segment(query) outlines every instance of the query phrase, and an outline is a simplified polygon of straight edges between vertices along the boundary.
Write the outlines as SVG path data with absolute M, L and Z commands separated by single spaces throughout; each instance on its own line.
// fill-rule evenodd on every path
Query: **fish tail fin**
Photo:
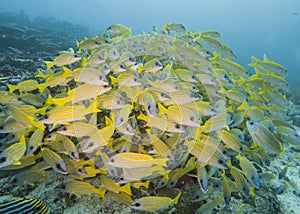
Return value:
M 242 104 L 237 108 L 237 110 L 242 111 L 246 110 L 248 106 L 248 104 L 246 100 L 244 100 Z
M 160 103 L 156 104 L 158 105 L 159 112 L 163 114 L 168 114 L 168 109 L 165 107 Z
M 140 73 L 143 71 L 143 65 L 142 64 L 138 64 L 138 67 L 137 72 Z
M 131 187 L 130 183 L 127 183 L 127 184 L 121 187 L 122 192 L 123 192 L 129 195 L 132 195 L 131 188 Z
M 34 122 L 33 125 L 34 126 L 41 130 L 44 130 L 45 129 L 45 125 L 43 123 L 39 122 L 33 121 Z
M 112 76 L 110 76 L 111 81 L 112 85 L 116 85 L 117 81 L 117 78 Z
M 147 120 L 147 116 L 142 113 L 138 115 L 137 119 L 146 121 Z
M 38 69 L 38 73 L 34 76 L 38 78 L 43 78 L 44 79 L 45 78 L 45 74 L 43 73 L 41 69 Z
M 76 42 L 76 47 L 79 48 L 80 43 L 77 39 Z
M 18 89 L 18 86 L 10 84 L 7 84 L 7 86 L 9 89 L 9 93 L 13 93 L 14 91 Z
M 241 88 L 243 86 L 247 83 L 247 79 L 243 77 L 240 76 L 240 80 L 238 84 Z
M 129 27 L 129 36 L 132 36 L 132 27 Z
M 46 65 L 46 69 L 49 70 L 54 64 L 54 62 L 52 61 L 44 61 Z
M 95 189 L 95 193 L 99 195 L 102 199 L 106 199 L 105 198 L 106 189 L 100 188 L 99 189 Z
M 163 166 L 167 166 L 167 160 L 168 162 L 169 158 L 156 158 L 158 159 L 154 159 L 154 162 L 158 165 Z
M 68 97 L 63 97 L 65 98 L 54 98 L 50 101 L 53 101 L 51 102 L 59 106 L 64 106 L 68 101 Z
M 41 94 L 44 90 L 45 90 L 46 86 L 44 83 L 40 83 L 42 84 L 38 84 L 37 87 L 39 90 Z
M 37 113 L 44 115 L 46 112 L 47 108 L 45 105 L 44 107 L 37 109 Z
M 72 72 L 73 73 L 70 69 L 65 66 L 61 66 L 63 67 L 63 70 L 64 72 L 62 76 L 65 78 L 72 76 Z
M 256 67 L 254 67 L 255 72 L 256 74 L 252 76 L 254 77 L 258 77 L 258 78 L 262 75 L 260 70 Z
M 86 67 L 87 63 L 87 58 L 83 58 L 82 61 L 82 67 Z
M 105 117 L 105 124 L 108 126 L 114 126 L 114 124 L 112 120 L 108 117 Z
M 209 60 L 214 61 L 219 60 L 221 58 L 219 54 L 214 50 L 213 55 L 213 57 Z
M 163 28 L 166 29 L 168 29 L 169 28 L 169 24 L 166 22 L 164 22 Z
M 172 200 L 172 204 L 178 204 L 178 202 L 182 192 L 178 192 L 180 193 Z
M 97 99 L 96 99 L 94 100 L 93 100 L 91 104 L 86 108 L 86 111 L 92 113 L 98 112 L 102 111 L 98 109 L 97 106 Z
M 53 101 L 53 98 L 49 93 L 44 106 L 47 107 L 49 107 L 56 102 Z
M 269 62 L 270 62 L 270 60 L 265 53 L 263 56 L 263 60 Z
M 252 62 L 247 65 L 252 66 L 256 66 L 258 64 L 259 60 L 259 59 L 254 56 L 251 56 L 251 58 Z

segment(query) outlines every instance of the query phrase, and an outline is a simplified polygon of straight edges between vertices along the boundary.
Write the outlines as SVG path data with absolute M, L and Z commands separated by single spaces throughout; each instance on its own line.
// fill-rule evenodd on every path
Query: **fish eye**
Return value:
M 95 40 L 95 44 L 100 45 L 102 44 L 97 40 Z
M 157 66 L 162 66 L 160 62 L 157 61 L 155 64 Z
M 104 78 L 101 76 L 99 76 L 99 80 L 102 80 Z
M 107 88 L 109 87 L 109 85 L 105 85 L 102 87 Z
M 81 57 L 77 54 L 74 54 L 75 59 L 76 58 L 77 58 Z
M 67 131 L 67 127 L 65 125 L 62 129 L 63 131 Z
M 0 158 L 0 163 L 2 163 L 6 161 L 8 159 L 4 156 Z
M 57 163 L 56 166 L 57 169 L 62 170 L 64 171 L 61 166 L 61 164 Z
M 107 30 L 111 30 L 113 28 L 111 26 L 106 29 Z
M 83 173 L 85 172 L 84 169 L 85 168 L 80 168 L 79 167 L 78 172 Z
M 136 62 L 136 59 L 133 57 L 129 57 L 129 60 L 133 62 Z
M 33 150 L 34 148 L 34 146 L 32 144 L 29 148 L 29 150 Z
M 3 130 L 4 128 L 4 126 L 2 124 L 0 127 L 0 130 Z
M 192 115 L 190 118 L 191 121 L 194 121 L 195 119 Z
M 254 122 L 250 121 L 249 123 L 250 125 L 254 125 Z
M 44 116 L 44 119 L 48 119 L 49 117 L 46 113 Z
M 88 145 L 88 147 L 90 147 L 94 146 L 94 142 L 90 142 Z
M 179 124 L 175 124 L 175 128 L 178 129 L 180 128 L 180 125 Z
M 246 188 L 244 187 L 242 188 L 243 192 L 246 192 Z
M 218 163 L 222 165 L 224 164 L 224 161 L 221 159 L 220 160 L 219 158 Z
M 115 159 L 113 158 L 111 158 L 110 162 L 114 163 L 115 161 Z

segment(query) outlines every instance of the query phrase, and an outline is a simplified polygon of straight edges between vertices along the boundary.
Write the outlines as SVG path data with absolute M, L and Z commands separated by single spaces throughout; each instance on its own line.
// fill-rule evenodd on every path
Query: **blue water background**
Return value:
M 133 34 L 150 31 L 155 24 L 163 26 L 164 21 L 170 22 L 174 21 L 184 23 L 188 29 L 196 31 L 199 29 L 204 30 L 212 29 L 217 30 L 222 33 L 221 40 L 229 45 L 238 55 L 238 62 L 245 66 L 250 62 L 252 54 L 262 59 L 264 52 L 271 59 L 275 60 L 287 67 L 289 74 L 287 78 L 291 85 L 300 87 L 300 0 L 182 0 L 151 0 L 147 1 L 139 0 L 0 0 L 0 12 L 6 11 L 19 13 L 22 9 L 32 20 L 37 16 L 51 16 L 61 20 L 67 20 L 75 24 L 79 24 L 89 27 L 92 32 L 99 33 L 113 23 L 122 23 L 133 27 Z

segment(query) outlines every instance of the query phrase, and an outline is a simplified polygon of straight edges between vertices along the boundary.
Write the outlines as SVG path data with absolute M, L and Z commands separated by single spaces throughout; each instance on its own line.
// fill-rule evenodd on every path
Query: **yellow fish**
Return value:
M 173 22 L 169 23 L 165 22 L 163 28 L 167 29 L 169 31 L 181 32 L 185 32 L 186 30 L 185 26 L 181 23 Z
M 143 71 L 144 72 L 156 72 L 162 69 L 163 68 L 163 64 L 156 58 L 153 59 L 148 61 L 143 65 L 140 65 L 138 69 L 138 71 L 139 73 Z
M 215 52 L 214 51 L 214 56 L 211 60 L 216 62 L 220 64 L 223 68 L 229 72 L 234 73 L 243 77 L 248 78 L 249 76 L 249 72 L 243 67 L 237 63 L 234 62 L 228 59 L 225 59 L 221 57 Z
M 73 70 L 73 76 L 74 76 L 76 81 L 90 84 L 95 85 L 108 85 L 108 81 L 105 76 L 100 70 L 90 67 L 85 67 L 83 68 L 77 68 Z
M 192 111 L 189 109 L 179 105 L 175 106 L 170 106 L 168 109 L 168 116 L 177 123 L 180 124 L 188 126 L 198 127 L 201 125 L 201 121 L 200 121 L 198 112 L 196 111 Z
M 89 195 L 93 194 L 93 193 L 98 195 L 102 198 L 104 199 L 106 190 L 101 188 L 102 189 L 95 188 L 94 186 L 87 182 L 75 180 L 72 181 L 67 183 L 66 186 L 66 191 L 70 193 L 70 194 L 74 194 L 79 197 L 81 197 L 81 195 Z
M 130 183 L 128 183 L 122 186 L 114 181 L 110 179 L 105 175 L 101 175 L 100 180 L 100 182 L 104 189 L 105 189 L 112 192 L 117 193 L 123 192 L 129 195 L 133 195 L 132 194 L 130 187 Z
M 170 159 L 166 158 L 154 158 L 151 156 L 146 154 L 142 154 L 131 152 L 123 152 L 125 153 L 120 153 L 116 154 L 110 158 L 107 162 L 108 165 L 127 169 L 128 168 L 132 168 L 145 167 L 155 165 L 163 166 L 167 166 L 167 161 Z
M 27 125 L 24 125 L 15 120 L 16 119 L 11 118 L 7 118 L 3 123 L 0 123 L 1 124 L 0 127 L 0 133 L 12 133 L 22 131 L 28 128 Z
M 98 38 L 89 38 L 85 37 L 81 42 L 77 41 L 76 44 L 78 48 L 83 49 L 92 50 L 98 48 L 102 45 L 106 43 L 105 39 L 101 37 L 102 38 L 101 40 L 98 36 Z
M 27 114 L 29 113 L 22 110 L 22 106 L 13 105 L 9 105 L 4 107 L 4 110 L 9 117 L 11 117 L 16 121 L 25 126 L 33 126 L 38 128 L 44 131 L 45 125 L 37 121 L 36 120 L 33 116 Z
M 16 85 L 7 84 L 8 88 L 9 88 L 9 92 L 11 93 L 17 90 L 19 90 L 19 92 L 26 92 L 31 91 L 37 89 L 38 82 L 35 80 L 27 80 L 20 82 Z
M 47 65 L 47 70 L 51 68 L 51 67 L 55 65 L 56 66 L 62 66 L 71 64 L 80 60 L 82 58 L 76 54 L 73 53 L 68 51 L 61 51 L 59 56 L 58 56 L 52 61 L 45 61 L 46 67 Z
M 247 121 L 246 124 L 247 124 L 247 128 L 249 132 L 253 139 L 253 141 L 259 145 L 264 149 L 269 152 L 276 153 L 274 154 L 279 154 L 283 152 L 284 150 L 282 144 L 275 136 L 270 130 L 263 125 L 258 123 L 258 122 Z
M 168 208 L 170 205 L 177 204 L 179 199 L 181 195 L 181 191 L 174 199 L 168 197 L 150 196 L 140 198 L 131 203 L 130 207 L 136 210 L 140 210 L 144 211 L 153 212 L 160 210 L 162 210 Z
M 253 56 L 252 59 L 252 63 L 248 64 L 251 66 L 257 66 L 269 72 L 272 72 L 280 76 L 285 77 L 287 74 L 287 69 L 278 63 L 274 61 L 269 60 L 265 53 L 264 55 L 264 59 L 262 60 L 260 60 Z
M 56 153 L 50 149 L 44 147 L 44 148 L 41 149 L 41 153 L 46 162 L 57 172 L 63 174 L 68 174 L 68 171 L 65 163 L 61 157 Z
M 42 123 L 49 124 L 55 124 L 53 125 L 59 124 L 63 124 L 65 123 L 84 119 L 87 114 L 95 113 L 101 111 L 96 108 L 95 108 L 94 104 L 92 104 L 87 108 L 85 108 L 85 107 L 81 105 L 73 106 L 59 106 L 52 109 L 44 115 L 42 117 L 39 121 Z
M 247 179 L 251 184 L 257 188 L 260 188 L 260 178 L 258 173 L 256 169 L 252 163 L 245 157 L 240 154 L 236 156 L 239 161 L 240 161 L 239 165 L 240 165 L 243 171 L 246 175 Z
M 156 115 L 158 112 L 158 110 L 156 106 L 156 101 L 153 95 L 149 92 L 142 92 L 138 97 L 138 103 L 143 106 L 148 114 L 152 116 Z
M 27 156 L 35 152 L 38 147 L 39 146 L 41 145 L 44 135 L 44 130 L 38 129 L 37 128 L 31 136 L 28 143 L 27 144 L 26 153 L 25 155 Z
M 18 162 L 22 157 L 25 153 L 26 149 L 26 144 L 24 135 L 21 135 L 20 140 L 20 141 L 11 145 L 3 150 L 0 155 L 0 168 L 8 166 L 14 164 L 18 164 L 15 162 Z
M 61 98 L 50 98 L 50 102 L 51 101 L 61 106 L 65 105 L 67 103 L 71 103 L 69 102 L 76 103 L 95 98 L 98 96 L 103 94 L 111 89 L 111 86 L 107 85 L 101 85 L 83 84 L 69 91 L 68 92 L 68 96 Z
M 113 24 L 107 28 L 106 31 L 115 35 L 118 35 L 131 36 L 132 30 L 132 29 L 127 26 L 120 24 Z

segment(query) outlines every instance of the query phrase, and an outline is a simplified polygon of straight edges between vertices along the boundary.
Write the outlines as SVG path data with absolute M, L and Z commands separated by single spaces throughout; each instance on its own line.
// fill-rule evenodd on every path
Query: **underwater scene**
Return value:
M 0 0 L 0 214 L 39 213 L 62 214 L 126 213 L 231 214 L 263 214 L 300 213 L 300 29 L 300 4 L 292 0 L 277 4 L 270 1 L 214 1 L 172 0 L 160 1 L 119 1 L 82 0 L 74 1 Z

